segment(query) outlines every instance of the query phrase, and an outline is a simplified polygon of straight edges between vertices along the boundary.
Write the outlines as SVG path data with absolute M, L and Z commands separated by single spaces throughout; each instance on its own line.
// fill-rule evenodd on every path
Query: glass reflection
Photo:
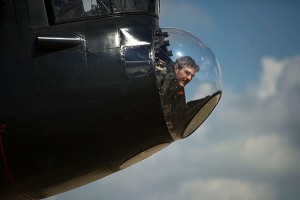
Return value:
M 149 0 L 51 0 L 54 13 L 54 17 L 56 22 L 62 22 L 69 21 L 78 20 L 90 17 L 100 16 L 100 17 L 117 14 L 126 13 L 133 13 L 156 14 L 158 17 L 158 1 L 149 2 Z

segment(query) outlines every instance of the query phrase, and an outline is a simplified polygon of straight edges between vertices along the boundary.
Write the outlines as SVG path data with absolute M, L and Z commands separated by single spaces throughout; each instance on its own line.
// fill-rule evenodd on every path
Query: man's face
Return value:
M 177 78 L 178 83 L 181 87 L 185 87 L 193 78 L 194 77 L 196 72 L 195 69 L 187 65 L 186 65 L 181 69 L 180 70 L 178 66 L 175 66 L 176 80 Z

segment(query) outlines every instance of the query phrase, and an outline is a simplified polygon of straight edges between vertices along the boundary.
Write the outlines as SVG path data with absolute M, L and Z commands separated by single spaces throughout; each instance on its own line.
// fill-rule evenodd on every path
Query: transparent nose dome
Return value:
M 164 112 L 165 119 L 171 136 L 175 140 L 187 137 L 195 131 L 211 113 L 220 100 L 222 92 L 222 76 L 220 67 L 218 62 L 212 51 L 199 39 L 193 35 L 182 30 L 171 28 L 162 28 L 157 36 L 156 51 L 156 68 L 158 85 L 160 93 L 162 107 Z

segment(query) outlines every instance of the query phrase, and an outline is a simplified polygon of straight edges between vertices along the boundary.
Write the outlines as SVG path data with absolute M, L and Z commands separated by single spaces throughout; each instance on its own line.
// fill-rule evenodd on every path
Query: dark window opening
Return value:
M 140 46 L 138 47 L 129 47 L 125 49 L 124 57 L 125 59 L 125 65 L 126 75 L 130 78 L 142 78 L 147 77 L 150 75 L 151 57 L 150 59 L 151 51 L 150 46 Z
M 68 22 L 68 21 L 81 20 L 86 18 L 95 17 L 103 17 L 122 14 L 145 14 L 154 15 L 158 16 L 158 5 L 157 0 L 51 0 L 51 5 L 53 13 L 55 23 Z

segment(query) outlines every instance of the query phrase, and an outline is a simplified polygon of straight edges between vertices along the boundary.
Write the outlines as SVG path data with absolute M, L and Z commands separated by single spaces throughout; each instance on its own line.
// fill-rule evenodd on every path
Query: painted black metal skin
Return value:
M 12 1 L 2 0 L 0 16 L 0 115 L 1 136 L 0 183 L 0 199 L 41 199 L 101 178 L 119 170 L 119 166 L 128 159 L 155 145 L 173 142 L 166 125 L 161 107 L 154 70 L 154 61 L 149 61 L 150 71 L 148 76 L 140 78 L 130 78 L 126 73 L 121 53 L 121 47 L 125 41 L 119 29 L 127 28 L 134 32 L 138 40 L 149 42 L 153 48 L 153 35 L 158 26 L 158 17 L 153 15 L 124 15 L 120 16 L 85 20 L 59 24 L 51 24 L 51 19 L 47 22 L 43 21 L 45 15 L 41 14 L 40 21 L 33 22 L 35 18 L 33 13 L 28 13 L 32 1 L 18 0 Z M 120 38 L 120 43 L 115 43 L 115 34 Z

